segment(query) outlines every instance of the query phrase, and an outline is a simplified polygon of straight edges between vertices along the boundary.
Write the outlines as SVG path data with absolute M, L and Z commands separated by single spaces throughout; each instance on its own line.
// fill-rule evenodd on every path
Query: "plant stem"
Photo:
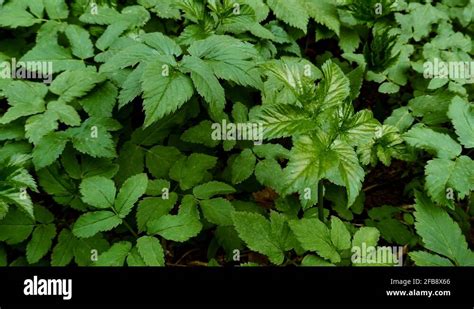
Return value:
M 138 238 L 138 235 L 132 228 L 124 219 L 123 222 L 123 223 L 126 228 L 130 231 L 135 238 Z
M 321 179 L 318 183 L 318 213 L 320 221 L 324 222 L 324 185 L 322 180 Z

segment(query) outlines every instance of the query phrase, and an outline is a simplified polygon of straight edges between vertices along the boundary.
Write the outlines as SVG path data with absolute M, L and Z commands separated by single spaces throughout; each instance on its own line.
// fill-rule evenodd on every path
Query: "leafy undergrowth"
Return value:
M 473 63 L 474 0 L 408 1 L 341 0 L 145 0 L 129 1 L 0 0 L 0 266 L 44 265 L 59 266 L 151 266 L 288 265 L 321 266 L 374 265 L 473 266 L 473 214 L 474 164 L 471 158 L 474 146 Z M 366 258 L 380 248 L 399 248 L 384 260 Z M 458 75 L 449 72 L 440 73 L 440 63 L 456 64 Z

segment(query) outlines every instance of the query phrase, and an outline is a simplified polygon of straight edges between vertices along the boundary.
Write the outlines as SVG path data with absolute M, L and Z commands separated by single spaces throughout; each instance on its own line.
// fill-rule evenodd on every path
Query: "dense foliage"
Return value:
M 474 0 L 380 0 L 125 0 L 121 1 L 57 0 L 0 0 L 0 266 L 39 265 L 157 266 L 172 265 L 296 265 L 315 266 L 371 264 L 350 259 L 354 246 L 402 246 L 405 265 L 474 266 L 473 240 L 474 140 L 473 76 L 434 76 L 425 70 L 430 61 L 473 63 Z

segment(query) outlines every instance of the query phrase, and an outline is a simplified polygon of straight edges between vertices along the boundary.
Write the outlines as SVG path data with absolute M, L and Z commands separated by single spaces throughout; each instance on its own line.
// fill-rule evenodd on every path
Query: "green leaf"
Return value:
M 207 183 L 194 187 L 193 192 L 194 196 L 199 199 L 208 199 L 213 197 L 216 195 L 225 195 L 230 194 L 236 192 L 236 190 L 231 186 L 225 183 L 217 181 L 212 181 Z
M 284 159 L 288 159 L 290 154 L 290 153 L 286 148 L 279 144 L 264 144 L 262 145 L 258 145 L 253 147 L 252 151 L 256 154 L 255 155 L 261 158 L 271 159 L 275 159 L 275 160 L 283 158 Z
M 412 146 L 431 152 L 435 153 L 439 158 L 446 159 L 452 159 L 460 155 L 462 150 L 461 146 L 449 136 L 445 134 L 436 132 L 428 128 L 420 127 L 414 127 L 406 133 L 403 136 L 406 142 Z
M 122 186 L 117 196 L 115 203 L 115 208 L 120 218 L 125 218 L 129 214 L 132 209 L 134 205 L 138 200 L 145 192 L 147 188 L 148 182 L 148 178 L 146 174 L 138 174 L 127 179 Z
M 37 145 L 43 137 L 48 134 L 54 131 L 58 128 L 57 115 L 53 112 L 47 111 L 45 114 L 35 115 L 31 117 L 26 121 L 25 128 L 26 133 L 25 135 L 29 141 Z
M 352 247 L 357 247 L 361 248 L 365 242 L 365 247 L 374 246 L 374 248 L 377 244 L 380 236 L 380 232 L 376 228 L 372 227 L 361 227 L 361 228 L 357 230 L 353 237 L 352 243 Z
M 416 220 L 415 225 L 416 231 L 422 238 L 425 248 L 450 259 L 458 266 L 474 266 L 474 254 L 468 247 L 466 240 L 460 228 L 448 214 L 442 209 L 432 204 L 427 197 L 418 192 L 416 193 L 415 216 Z
M 392 112 L 391 116 L 387 118 L 384 122 L 385 125 L 391 125 L 399 129 L 400 132 L 405 132 L 413 123 L 415 119 L 414 118 L 411 114 L 408 107 L 401 107 L 396 109 Z
M 0 7 L 0 26 L 5 27 L 15 28 L 20 27 L 29 27 L 41 21 L 36 18 L 25 10 L 21 10 L 20 8 L 12 7 Z
M 169 55 L 180 56 L 182 53 L 181 47 L 170 37 L 166 36 L 159 32 L 155 32 L 153 33 L 145 33 L 142 37 L 145 43 L 153 48 L 163 55 Z
M 213 122 L 206 120 L 201 122 L 196 126 L 192 127 L 184 132 L 181 136 L 181 140 L 192 143 L 202 144 L 208 147 L 213 148 L 217 146 L 220 142 L 220 141 L 212 137 L 213 129 Z
M 100 12 L 100 14 L 92 14 L 94 13 L 90 10 L 86 10 L 84 14 L 79 17 L 80 21 L 84 23 L 103 25 L 111 24 L 115 22 L 121 18 L 121 14 L 114 9 L 107 6 L 99 6 L 98 9 Z
M 96 44 L 97 48 L 103 51 L 110 47 L 113 43 L 117 41 L 122 34 L 129 28 L 129 23 L 125 21 L 118 21 L 108 26 L 106 29 L 97 41 Z
M 229 36 L 221 35 L 214 35 L 202 40 L 194 42 L 189 48 L 188 51 L 192 56 L 200 58 L 206 62 L 212 69 L 215 75 L 220 79 L 229 80 L 243 86 L 248 86 L 260 89 L 262 88 L 261 74 L 255 63 L 258 54 L 255 48 L 250 44 Z
M 139 96 L 142 91 L 141 86 L 141 78 L 143 74 L 146 65 L 142 62 L 136 69 L 129 74 L 124 82 L 123 82 L 121 91 L 118 98 L 119 102 L 119 109 L 120 109 L 129 103 L 134 99 Z M 115 100 L 115 95 L 114 98 Z
M 171 192 L 168 199 L 158 198 L 146 198 L 141 201 L 140 202 L 137 208 L 136 221 L 140 232 L 146 230 L 148 222 L 150 222 L 168 214 L 173 208 L 177 201 L 178 196 L 175 192 Z
M 272 139 L 297 135 L 305 133 L 315 129 L 317 125 L 302 108 L 295 106 L 284 104 L 273 105 L 265 106 L 258 110 L 256 117 L 256 120 L 263 125 L 264 129 L 263 135 L 265 139 Z
M 0 199 L 9 203 L 15 204 L 20 210 L 31 218 L 34 219 L 33 209 L 33 205 L 30 196 L 24 194 L 25 192 L 19 189 L 15 189 L 13 188 L 8 190 L 2 191 L 0 191 Z
M 182 68 L 191 72 L 191 78 L 197 91 L 208 103 L 213 111 L 219 112 L 223 110 L 225 106 L 225 97 L 224 88 L 220 84 L 218 80 L 213 73 L 212 68 L 199 58 L 192 56 L 185 56 L 181 63 Z
M 182 215 L 166 215 L 159 218 L 159 219 L 150 221 L 147 225 L 149 233 L 154 235 L 157 234 L 168 240 L 179 242 L 183 242 L 188 240 L 198 235 L 202 228 L 201 222 L 195 217 L 189 214 Z
M 341 261 L 341 258 L 339 254 L 336 250 L 335 246 L 332 242 L 330 229 L 328 229 L 326 225 L 317 219 L 307 219 L 305 218 L 300 220 L 293 220 L 289 222 L 290 227 L 304 250 L 317 252 L 322 257 L 329 260 L 333 263 L 337 263 Z
M 177 148 L 173 147 L 157 145 L 149 150 L 146 154 L 146 165 L 150 173 L 156 178 L 167 178 L 170 169 L 174 164 L 176 162 L 184 156 L 181 153 Z
M 336 184 L 345 186 L 347 191 L 347 208 L 353 205 L 360 192 L 365 175 L 364 169 L 360 165 L 357 155 L 351 146 L 337 140 L 331 145 L 331 149 L 337 159 L 337 165 L 327 172 L 327 178 Z
M 90 118 L 83 122 L 81 126 L 77 128 L 69 128 L 66 132 L 71 138 L 71 140 L 75 149 L 82 153 L 87 154 L 95 158 L 98 157 L 112 158 L 116 157 L 115 144 L 110 133 L 109 134 L 108 120 L 104 118 Z
M 70 102 L 76 98 L 83 96 L 93 89 L 95 85 L 103 81 L 104 81 L 104 77 L 101 75 L 91 70 L 77 70 L 73 71 L 67 71 L 57 76 L 50 86 L 50 91 L 60 96 L 60 100 L 66 103 Z
M 80 191 L 82 196 L 82 200 L 86 203 L 97 208 L 102 209 L 112 208 L 114 205 L 116 193 L 115 183 L 111 180 L 101 176 L 95 176 L 83 180 L 80 186 Z
M 399 92 L 400 90 L 400 86 L 391 82 L 386 82 L 382 84 L 381 84 L 378 90 L 380 93 L 389 94 L 394 94 Z
M 404 14 L 396 13 L 396 20 L 401 24 L 402 28 L 402 32 L 411 38 L 412 36 L 416 42 L 429 35 L 433 25 L 439 23 L 443 20 L 448 20 L 449 18 L 447 12 L 438 9 L 431 5 L 431 3 L 422 4 L 422 3 L 413 2 L 409 4 L 408 9 L 409 14 Z
M 150 236 L 143 236 L 137 240 L 137 248 L 140 255 L 147 266 L 165 266 L 164 252 L 162 247 L 158 239 L 154 237 Z
M 127 256 L 127 265 L 131 267 L 142 267 L 147 266 L 145 263 L 145 262 L 139 253 L 137 247 L 135 247 L 131 249 Z
M 149 8 L 156 13 L 159 17 L 167 19 L 179 19 L 181 15 L 179 9 L 175 6 L 175 2 L 172 0 L 139 0 L 138 3 L 147 8 Z
M 24 213 L 17 209 L 14 208 L 9 210 L 9 211 L 3 220 L 0 221 L 0 240 L 4 241 L 8 244 L 16 244 L 21 242 L 28 238 L 33 230 L 34 226 L 34 221 Z
M 449 109 L 450 104 L 453 99 L 453 95 L 448 92 L 442 92 L 435 95 L 424 95 L 418 96 L 413 99 L 409 101 L 408 106 L 412 112 L 413 116 L 418 117 L 422 117 L 422 122 L 427 125 L 434 125 L 443 123 L 449 121 L 447 114 Z
M 48 38 L 45 38 L 44 41 L 39 42 L 28 52 L 21 58 L 21 61 L 44 61 L 44 59 L 48 59 L 48 61 L 51 61 L 52 69 L 54 73 L 60 72 L 66 70 L 83 70 L 85 67 L 83 60 L 74 60 L 69 50 L 61 46 L 56 42 Z M 49 73 L 48 71 L 43 73 Z M 48 81 L 50 79 L 45 79 Z
M 192 81 L 188 76 L 173 70 L 168 65 L 160 61 L 156 61 L 149 64 L 145 69 L 141 80 L 142 84 L 144 102 L 143 103 L 146 117 L 144 126 L 147 127 L 165 116 L 174 112 L 190 99 L 194 92 Z M 162 76 L 166 65 L 170 71 L 168 76 Z
M 26 256 L 29 264 L 33 264 L 39 261 L 43 257 L 47 254 L 50 249 L 52 244 L 52 240 L 56 235 L 56 226 L 53 224 L 43 224 L 36 227 L 32 234 L 32 237 L 26 248 Z
M 330 232 L 331 240 L 335 247 L 339 250 L 343 250 L 350 249 L 351 245 L 351 235 L 347 229 L 347 228 L 343 222 L 338 218 L 332 215 L 331 220 L 331 230 Z
M 46 11 L 50 19 L 65 19 L 68 17 L 69 13 L 68 8 L 64 0 L 43 0 Z
M 36 146 L 33 150 L 32 154 L 33 160 L 36 170 L 39 170 L 52 164 L 56 161 L 63 152 L 65 148 L 68 141 L 67 137 L 59 132 L 53 132 L 43 137 Z
M 287 185 L 286 192 L 291 193 L 296 192 L 303 188 L 311 188 L 317 184 L 325 172 L 320 170 L 322 170 L 322 159 L 324 150 L 321 144 L 317 142 L 308 136 L 303 136 L 295 138 L 293 148 L 290 154 L 290 160 L 284 171 Z
M 189 189 L 202 182 L 209 174 L 207 171 L 215 166 L 217 162 L 217 158 L 212 156 L 207 155 L 198 153 L 193 153 L 187 158 L 182 158 L 175 163 L 170 170 L 169 174 L 170 178 L 176 181 L 179 181 L 181 189 L 185 190 Z
M 277 240 L 272 233 L 272 227 L 270 222 L 261 215 L 253 213 L 241 212 L 235 212 L 232 217 L 235 227 L 240 237 L 247 245 L 252 250 L 258 252 L 267 256 L 273 264 L 279 265 L 283 263 L 284 259 L 284 253 Z
M 263 68 L 268 78 L 264 85 L 264 98 L 267 104 L 288 104 L 292 105 L 305 106 L 313 101 L 316 88 L 314 84 L 315 80 L 321 78 L 322 74 L 318 68 L 314 66 L 311 62 L 297 58 L 284 57 L 280 60 L 273 60 L 264 64 Z
M 91 266 L 94 261 L 96 256 L 92 255 L 97 252 L 99 254 L 106 251 L 110 248 L 109 243 L 105 240 L 101 234 L 94 235 L 96 236 L 85 238 L 80 239 L 76 238 L 75 242 L 74 251 L 75 261 L 78 266 Z
M 68 105 L 61 101 L 54 101 L 47 104 L 48 112 L 51 112 L 55 114 L 58 120 L 65 124 L 69 126 L 77 126 L 81 124 L 81 119 L 79 115 L 75 109 L 72 106 Z
M 92 41 L 91 43 L 89 32 L 79 26 L 75 25 L 68 25 L 65 31 L 65 33 L 71 45 L 72 49 L 72 53 L 79 58 L 84 59 L 90 58 L 94 56 L 94 51 Z
M 51 266 L 65 266 L 69 265 L 72 260 L 74 256 L 74 252 L 75 242 L 76 239 L 71 232 L 67 229 L 63 229 L 59 235 L 57 244 L 54 248 L 52 252 L 51 259 Z
M 228 226 L 232 225 L 232 214 L 235 210 L 231 203 L 227 200 L 223 198 L 213 198 L 215 199 L 203 200 L 199 202 L 204 216 L 209 222 L 219 225 L 224 226 Z
M 118 92 L 117 88 L 112 82 L 106 82 L 94 89 L 94 91 L 82 98 L 79 102 L 87 113 L 92 117 L 102 117 L 107 118 L 112 117 L 112 113 L 115 105 Z
M 255 170 L 255 176 L 259 182 L 263 185 L 273 188 L 277 192 L 282 192 L 285 187 L 285 181 L 284 183 L 285 176 L 282 169 L 280 165 L 276 160 L 272 159 L 266 159 L 257 163 Z
M 53 223 L 55 218 L 53 214 L 46 208 L 42 206 L 38 205 L 34 205 L 34 212 L 35 218 L 38 223 L 47 224 Z
M 114 244 L 106 251 L 99 256 L 97 261 L 95 262 L 95 266 L 105 266 L 116 267 L 123 266 L 126 258 L 132 247 L 131 243 L 126 241 L 122 241 Z
M 165 198 L 165 190 L 169 190 L 171 186 L 170 182 L 168 180 L 160 179 L 157 179 L 153 180 L 149 180 L 145 194 L 151 196 L 159 196 L 163 195 L 163 198 Z
M 449 108 L 448 115 L 452 121 L 460 142 L 467 148 L 474 148 L 474 110 L 473 106 L 464 100 L 458 97 L 455 97 L 452 102 Z
M 304 5 L 304 1 L 296 0 L 278 1 L 280 0 L 268 0 L 267 4 L 272 10 L 279 19 L 292 26 L 302 30 L 306 32 L 309 19 L 308 12 Z
M 106 60 L 105 64 L 100 67 L 100 72 L 105 73 L 112 73 L 119 69 L 123 69 L 130 66 L 134 66 L 142 61 L 146 60 L 151 59 L 152 56 L 156 56 L 156 51 L 149 47 L 144 44 L 135 43 L 125 47 Z M 158 72 L 162 72 L 161 64 Z M 146 65 L 150 63 L 147 61 Z M 159 65 L 156 62 L 155 65 Z M 140 77 L 142 76 L 140 73 Z
M 75 223 L 73 227 L 73 232 L 75 236 L 83 238 L 87 238 L 95 235 L 100 232 L 107 231 L 111 230 L 121 224 L 122 222 L 121 218 L 114 213 L 110 211 L 98 211 L 94 212 L 91 212 L 81 215 Z
M 9 209 L 8 204 L 3 201 L 0 201 L 0 220 L 4 219 L 6 215 L 7 214 Z
M 435 159 L 428 161 L 428 162 L 425 168 L 426 178 L 426 183 L 425 187 L 430 197 L 436 202 L 442 205 L 453 207 L 453 200 L 448 199 L 448 190 L 450 189 L 458 192 L 458 198 L 461 199 L 465 198 L 474 188 L 474 161 L 466 156 L 461 156 L 454 161 L 443 159 Z
M 452 262 L 448 259 L 437 255 L 422 251 L 415 251 L 409 253 L 410 258 L 414 261 L 417 266 L 427 266 L 436 267 L 443 266 L 450 267 L 454 266 Z
M 238 184 L 249 178 L 253 174 L 256 162 L 256 157 L 250 149 L 246 149 L 240 153 L 235 159 L 233 163 L 231 168 L 232 176 L 232 184 Z
M 302 261 L 301 264 L 301 266 L 313 267 L 318 266 L 325 266 L 323 267 L 331 266 L 335 266 L 335 264 L 330 263 L 323 259 L 314 255 L 306 255 Z
M 371 111 L 364 110 L 358 112 L 354 115 L 345 119 L 339 130 L 339 138 L 348 144 L 352 146 L 357 146 L 364 145 L 368 143 L 373 139 L 376 132 L 376 128 L 378 127 L 379 123 L 374 117 Z
M 288 251 L 299 247 L 298 243 L 295 237 L 290 228 L 288 218 L 286 215 L 279 213 L 275 211 L 271 211 L 270 215 L 270 219 L 272 236 L 277 242 L 280 248 L 284 251 Z
M 338 35 L 340 35 L 340 30 L 341 24 L 338 12 L 337 4 L 332 1 L 322 0 L 308 0 L 303 2 L 306 6 L 308 14 L 313 18 L 314 18 L 316 22 L 325 26 L 336 33 Z M 342 36 L 339 40 L 343 40 Z
M 321 69 L 324 77 L 318 86 L 316 92 L 316 99 L 314 109 L 325 110 L 342 104 L 349 97 L 351 92 L 350 87 L 350 82 L 338 65 L 329 60 L 324 63 Z
M 29 82 L 19 81 L 12 81 L 5 89 L 5 95 L 10 106 L 11 106 L 0 119 L 0 124 L 7 124 L 21 117 L 37 114 L 45 111 L 45 105 L 44 98 L 48 92 L 46 85 Z

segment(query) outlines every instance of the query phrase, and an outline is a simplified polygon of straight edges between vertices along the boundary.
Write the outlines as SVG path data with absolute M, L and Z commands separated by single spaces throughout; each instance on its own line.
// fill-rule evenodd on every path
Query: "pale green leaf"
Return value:
M 299 220 L 293 220 L 289 222 L 290 227 L 303 249 L 318 253 L 322 257 L 329 260 L 333 263 L 337 263 L 341 261 L 341 258 L 334 245 L 331 238 L 331 233 L 326 225 L 317 219 L 307 219 L 306 218 Z
M 451 259 L 457 266 L 470 266 L 474 265 L 474 255 L 469 249 L 465 238 L 459 226 L 448 214 L 445 210 L 432 204 L 430 200 L 420 193 L 416 194 L 415 216 L 416 220 L 415 225 L 417 233 L 422 237 L 423 243 L 427 249 Z
M 434 153 L 440 158 L 447 159 L 452 159 L 456 157 L 461 154 L 462 148 L 460 145 L 449 136 L 443 133 L 439 133 L 432 130 L 428 128 L 422 127 L 414 127 L 406 133 L 403 136 L 406 142 L 412 146 Z
M 230 194 L 236 192 L 236 190 L 231 186 L 225 183 L 217 181 L 212 181 L 207 183 L 194 187 L 193 192 L 194 196 L 199 199 L 208 199 L 213 197 L 216 195 L 225 195 Z
M 283 251 L 279 244 L 277 239 L 275 239 L 272 233 L 272 227 L 269 221 L 259 214 L 243 212 L 235 212 L 232 218 L 236 229 L 240 237 L 247 245 L 252 250 L 258 252 L 267 256 L 273 264 L 279 265 L 283 263 L 284 259 Z
M 232 226 L 232 213 L 234 212 L 234 208 L 231 203 L 227 200 L 223 198 L 213 198 L 215 199 L 203 200 L 199 202 L 204 216 L 209 222 L 219 225 L 224 226 Z
M 147 266 L 165 266 L 164 252 L 162 247 L 158 239 L 154 237 L 150 236 L 143 236 L 137 240 L 137 248 L 140 255 Z
M 448 199 L 448 190 L 452 190 L 458 192 L 459 199 L 462 199 L 468 195 L 474 188 L 474 161 L 466 156 L 461 156 L 454 161 L 443 159 L 435 159 L 428 161 L 428 162 L 425 168 L 426 178 L 426 189 L 430 197 L 436 202 L 442 205 L 453 207 L 453 200 Z
M 460 142 L 467 148 L 474 148 L 474 110 L 473 105 L 458 97 L 455 97 L 452 102 L 449 108 L 448 115 L 452 121 Z
M 174 112 L 190 99 L 194 92 L 192 81 L 188 76 L 176 71 L 170 71 L 168 76 L 163 76 L 161 73 L 165 64 L 159 61 L 154 61 L 145 68 L 142 80 L 143 96 L 144 100 L 143 104 L 146 116 L 145 123 L 145 127 L 147 127 L 165 116 Z
M 81 59 L 85 59 L 90 58 L 94 56 L 94 51 L 92 41 L 91 43 L 89 32 L 83 28 L 79 26 L 75 25 L 68 25 L 65 31 L 65 33 L 71 45 L 73 55 Z
M 33 264 L 39 261 L 43 257 L 47 254 L 50 249 L 52 244 L 52 240 L 56 235 L 56 226 L 53 224 L 43 224 L 36 227 L 32 234 L 32 237 L 28 244 L 26 248 L 26 257 L 29 263 Z
M 98 260 L 94 264 L 95 266 L 99 266 L 116 267 L 123 266 L 126 258 L 132 247 L 131 243 L 126 241 L 121 241 L 123 242 L 118 242 L 114 244 L 106 251 L 99 255 Z
M 125 218 L 129 214 L 132 209 L 134 205 L 145 192 L 147 188 L 148 182 L 148 178 L 146 174 L 142 173 L 131 177 L 126 180 L 122 186 L 117 196 L 115 203 L 115 208 L 118 214 L 121 218 Z
M 107 231 L 111 230 L 121 224 L 122 220 L 114 213 L 110 211 L 99 211 L 95 212 L 90 212 L 80 216 L 73 226 L 73 232 L 75 236 L 83 238 L 87 238 L 95 235 L 100 232 Z
M 268 0 L 267 4 L 272 10 L 279 19 L 292 26 L 300 29 L 306 32 L 309 19 L 308 12 L 304 5 L 304 1 L 296 0 L 288 0 L 284 1 L 274 0 Z
M 246 149 L 240 153 L 235 159 L 231 167 L 232 179 L 232 184 L 237 184 L 242 182 L 247 179 L 253 174 L 256 162 L 256 157 L 250 149 Z
M 111 180 L 101 176 L 94 176 L 83 180 L 80 186 L 80 191 L 82 195 L 82 200 L 86 203 L 97 208 L 102 209 L 112 208 L 114 204 L 115 200 L 116 190 L 114 182 Z
M 72 260 L 74 256 L 74 252 L 75 242 L 76 239 L 71 232 L 67 229 L 63 229 L 59 235 L 58 242 L 54 248 L 52 252 L 51 259 L 51 266 L 67 266 Z

